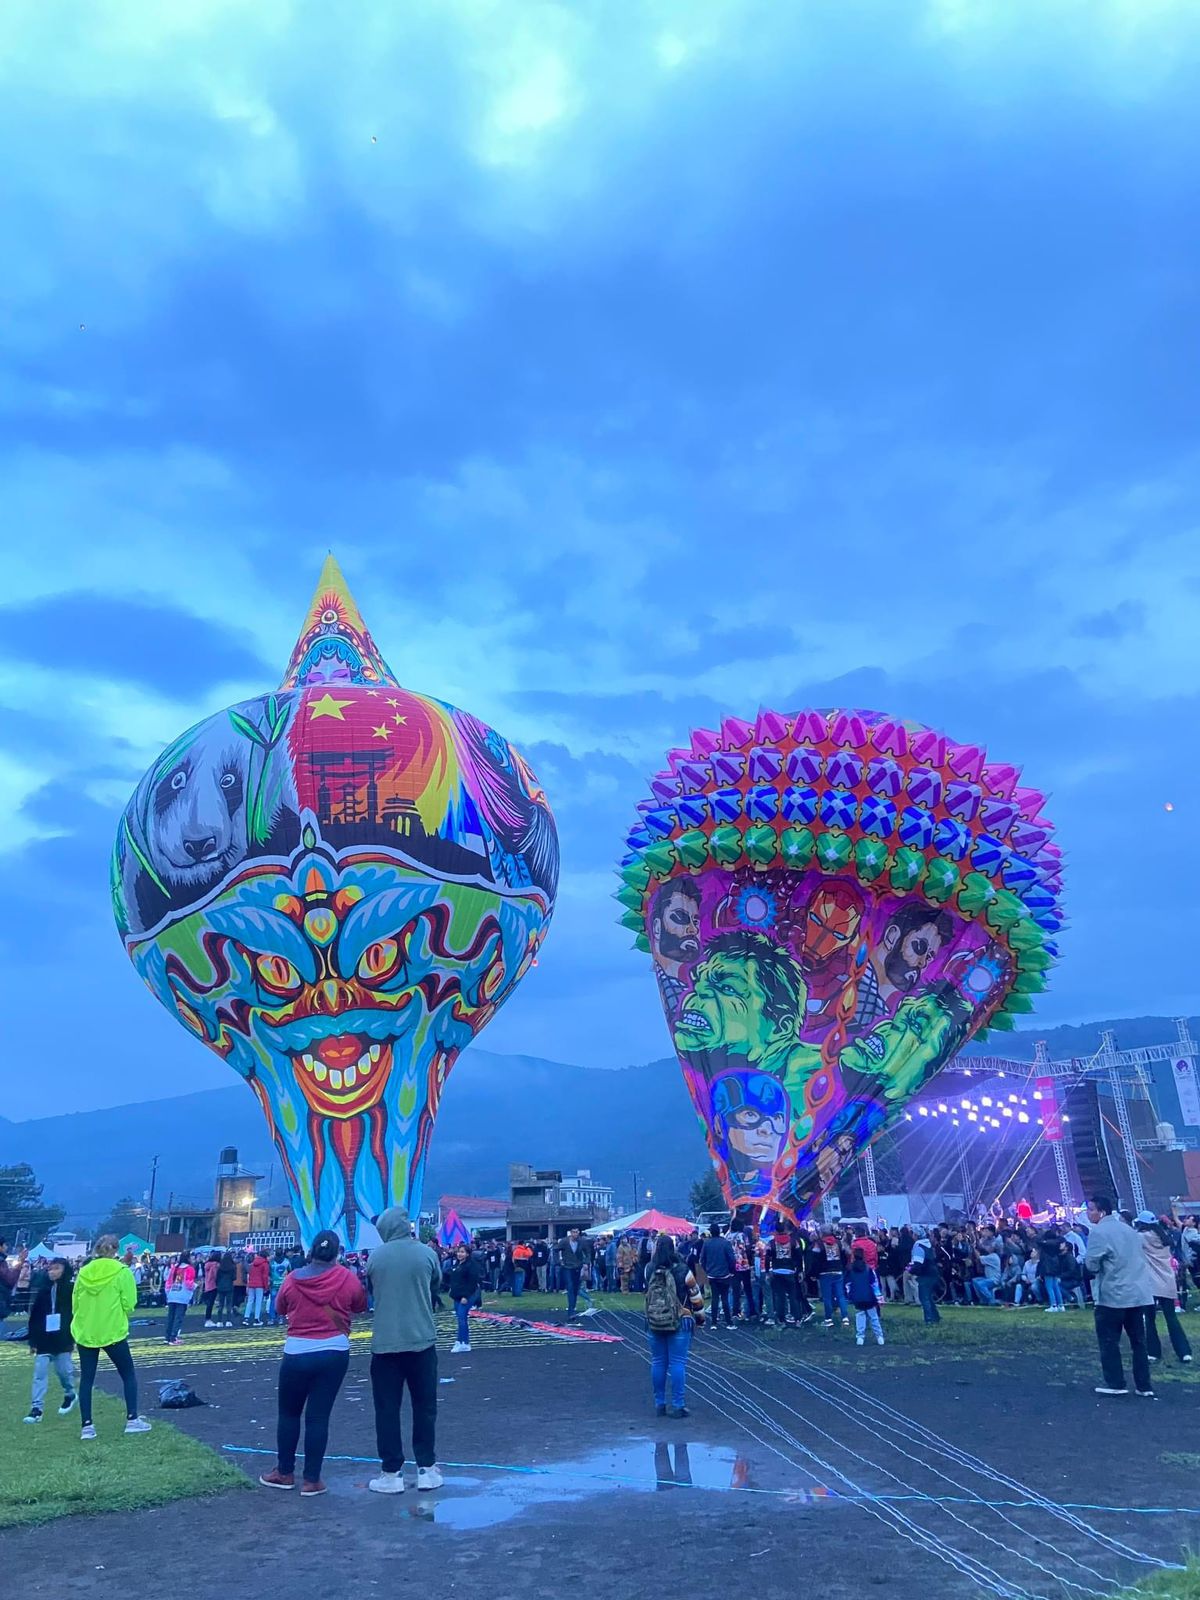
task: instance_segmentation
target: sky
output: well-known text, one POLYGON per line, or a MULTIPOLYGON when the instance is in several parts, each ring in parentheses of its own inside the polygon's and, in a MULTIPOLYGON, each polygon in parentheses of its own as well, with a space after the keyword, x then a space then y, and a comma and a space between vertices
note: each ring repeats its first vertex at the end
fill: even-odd
POLYGON ((1200 664, 1200 393, 1195 376, 1200 285, 1200 12, 1186 0, 643 1, 638 6, 451 0, 320 8, 271 0, 77 7, 70 31, 39 0, 9 0, 0 16, 0 873, 4 1053, 0 1115, 21 1118, 224 1085, 230 1073, 155 1006, 132 973, 110 919, 107 860, 120 808, 161 746, 194 720, 278 682, 326 550, 333 548, 383 652, 404 683, 485 717, 525 751, 556 808, 565 860, 557 913, 540 965, 486 1034, 487 1048, 611 1068, 668 1053, 652 971, 616 921, 613 867, 649 774, 692 727, 768 707, 853 703, 928 722, 1021 767, 1048 794, 1067 861, 1064 955, 1037 1015, 1048 1023, 1196 1010, 1194 938, 1200 664))

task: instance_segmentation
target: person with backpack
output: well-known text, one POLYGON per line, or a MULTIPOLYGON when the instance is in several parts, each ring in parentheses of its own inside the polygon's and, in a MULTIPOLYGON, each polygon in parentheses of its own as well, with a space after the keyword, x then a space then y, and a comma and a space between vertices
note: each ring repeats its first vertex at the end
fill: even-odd
POLYGON ((651 1381, 657 1416, 684 1418, 689 1414, 685 1405, 687 1361, 694 1329, 704 1323, 704 1298, 695 1278, 680 1259, 673 1239, 665 1233, 658 1236, 648 1267, 648 1285, 645 1292, 645 1310, 651 1359, 651 1381), (671 1404, 667 1404, 668 1377, 670 1382, 671 1404))
POLYGON ((935 1299, 940 1274, 936 1254, 936 1247, 925 1233, 921 1231, 913 1244, 911 1257, 906 1271, 909 1277, 915 1281, 925 1324, 930 1325, 940 1322, 940 1314, 935 1299))
POLYGON ((860 1246, 854 1248, 851 1263, 846 1273, 844 1286, 847 1299, 855 1312, 856 1345, 864 1346, 866 1328, 869 1324, 879 1346, 883 1346, 885 1342, 879 1308, 882 1294, 877 1274, 867 1261, 864 1249, 860 1246))
POLYGON ((41 1423, 52 1366, 64 1392, 58 1412, 60 1418, 69 1415, 77 1403, 72 1354, 74 1343, 70 1330, 72 1318, 72 1267, 65 1258, 57 1257, 50 1261, 45 1275, 35 1286, 28 1316, 28 1341, 35 1358, 30 1409, 23 1422, 30 1424, 41 1423))
POLYGON ((185 1318, 195 1290, 196 1276, 188 1252, 182 1252, 169 1270, 165 1281, 167 1312, 163 1341, 169 1345, 178 1345, 181 1341, 185 1318))

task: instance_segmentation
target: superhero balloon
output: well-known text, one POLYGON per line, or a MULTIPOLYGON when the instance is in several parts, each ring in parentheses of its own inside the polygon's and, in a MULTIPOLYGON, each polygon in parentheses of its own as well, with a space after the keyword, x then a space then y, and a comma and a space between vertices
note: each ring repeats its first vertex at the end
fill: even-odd
POLYGON ((221 711, 180 736, 145 773, 122 817, 111 867, 115 916, 134 966, 156 997, 251 1086, 266 1117, 306 1239, 331 1226, 350 1244, 370 1238, 369 1220, 394 1203, 419 1208, 425 1161, 443 1086, 457 1055, 492 1017, 533 962, 552 914, 558 871, 558 834, 545 796, 520 754, 494 731, 465 712, 401 688, 378 652, 331 556, 279 690, 221 711))
POLYGON ((719 732, 696 732, 688 749, 672 751, 628 840, 618 897, 639 947, 652 953, 667 1020, 728 1204, 769 1206, 798 1221, 845 1167, 964 1042, 1031 1010, 1056 951, 1062 866, 1039 793, 1018 786, 1018 769, 988 762, 983 750, 877 713, 837 710, 725 720, 719 732))

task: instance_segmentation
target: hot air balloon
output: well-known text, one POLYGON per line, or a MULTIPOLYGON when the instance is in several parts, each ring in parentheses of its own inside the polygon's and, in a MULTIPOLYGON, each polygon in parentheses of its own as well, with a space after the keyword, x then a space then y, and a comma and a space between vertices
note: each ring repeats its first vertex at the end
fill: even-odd
POLYGON ((419 1210, 425 1163, 442 1089, 457 1055, 494 1015, 534 961, 553 911, 559 860, 556 826, 544 793, 520 754, 491 728, 461 710, 401 688, 379 653, 331 555, 278 691, 223 709, 176 738, 144 775, 122 816, 110 871, 115 917, 133 966, 159 1001, 249 1084, 264 1112, 306 1242, 322 1228, 335 1228, 347 1244, 372 1242, 371 1220, 393 1203, 419 1210))
POLYGON ((653 781, 621 866, 622 921, 652 958, 668 1025, 727 1203, 771 1209, 798 1222, 836 1184, 840 1172, 964 1043, 1031 1010, 1057 952, 1062 862, 1039 792, 1019 786, 1019 771, 920 725, 865 711, 833 710, 726 719, 718 732, 698 731, 653 781))

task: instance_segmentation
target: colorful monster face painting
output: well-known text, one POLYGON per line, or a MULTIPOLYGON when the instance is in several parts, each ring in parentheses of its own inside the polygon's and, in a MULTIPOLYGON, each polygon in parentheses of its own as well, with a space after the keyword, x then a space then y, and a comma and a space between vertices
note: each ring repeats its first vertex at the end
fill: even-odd
POLYGON ((967 1040, 1030 1010, 1056 952, 1062 865, 1038 792, 1018 787, 1018 772, 925 728, 868 712, 828 711, 786 716, 764 711, 754 724, 728 718, 718 733, 698 732, 655 779, 621 867, 623 922, 652 956, 668 1026, 727 1201, 733 1208, 754 1204, 799 1221, 836 1182, 840 1172, 967 1040))
POLYGON ((306 1238, 330 1226, 349 1244, 371 1239, 370 1221, 392 1203, 419 1209, 424 1167, 442 1089, 458 1053, 491 1018, 532 964, 552 914, 558 874, 558 837, 546 797, 518 752, 477 718, 400 688, 379 654, 330 557, 280 690, 223 710, 176 739, 143 778, 122 817, 111 868, 115 915, 133 965, 156 997, 246 1081, 262 1105, 306 1238))

